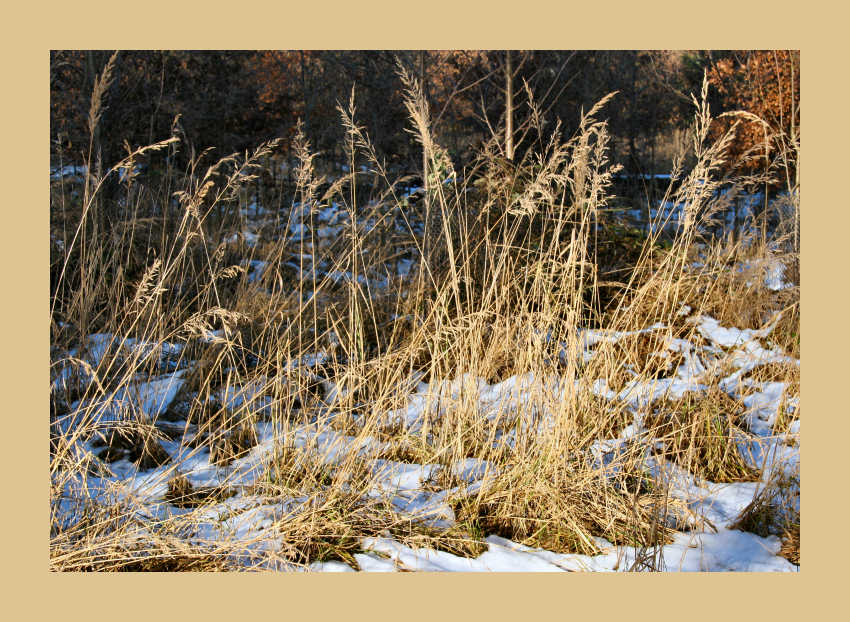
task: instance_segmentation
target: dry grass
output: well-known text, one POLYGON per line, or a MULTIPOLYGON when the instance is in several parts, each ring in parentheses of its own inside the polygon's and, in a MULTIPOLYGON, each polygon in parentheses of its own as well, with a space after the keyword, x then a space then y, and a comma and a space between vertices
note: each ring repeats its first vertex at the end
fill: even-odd
POLYGON ((744 406, 719 389, 714 387, 705 393, 686 392, 682 398, 663 402, 646 415, 644 423, 650 437, 664 445, 659 451, 661 455, 673 460, 693 474, 713 482, 753 481, 758 478, 758 471, 749 466, 745 456, 741 454, 738 442, 744 433, 741 429, 744 406))
POLYGON ((201 553, 185 553, 167 548, 160 550, 151 550, 146 548, 134 549, 115 548, 111 550, 100 551, 98 557, 92 556, 79 566, 70 566, 62 568, 63 571, 94 572, 223 572, 235 569, 225 557, 201 553))
POLYGON ((610 388, 617 392, 621 391, 628 382, 636 378, 647 379, 654 379, 673 376, 684 359, 682 353, 669 350, 667 331, 654 330, 654 331, 629 334, 610 344, 603 344, 597 349, 596 356, 606 359, 606 372, 605 377, 610 388))
POLYGON ((257 444, 258 440, 254 425, 250 422, 244 422, 226 435, 215 439, 211 442, 210 453, 210 463, 219 466, 226 466, 236 459, 240 458, 246 454, 257 444))
POLYGON ((766 382, 781 382, 786 383, 786 395, 791 396, 800 396, 800 365, 791 362, 779 363, 771 362, 758 365, 753 368, 742 375, 742 379, 749 379, 753 381, 761 383, 766 382))
MULTIPOLYGON (((341 205, 343 228, 330 239, 284 234, 251 246, 238 237, 238 193, 253 178, 273 144, 214 162, 204 153, 166 181, 178 200, 151 221, 137 215, 157 212, 144 193, 131 194, 108 241, 97 218, 98 180, 87 180, 81 206, 56 216, 77 226, 51 265, 51 361, 56 375, 65 364, 76 369, 51 396, 51 568, 55 570, 225 570, 246 545, 238 540, 218 542, 213 550, 189 547, 176 525, 170 537, 139 545, 133 504, 103 504, 78 490, 71 522, 62 503, 98 461, 75 450, 106 428, 99 454, 105 462, 126 458, 145 470, 163 466, 164 502, 183 510, 181 529, 203 521, 201 512, 236 492, 232 485, 193 487, 162 447, 167 437, 224 472, 257 445, 257 421, 274 430, 274 448, 260 480, 243 491, 274 503, 298 502, 296 508, 267 529, 281 545, 268 558, 303 565, 337 558, 353 566, 363 538, 391 534, 405 543, 474 557, 484 551, 482 537, 493 533, 551 551, 596 553, 595 536, 643 548, 664 544, 685 513, 646 472, 638 446, 602 469, 587 457, 595 440, 617 438, 634 416, 624 403, 595 396, 589 388, 598 377, 621 389, 628 381, 674 376, 683 356, 668 347, 671 337, 699 341, 688 318, 710 312, 726 326, 761 328, 775 311, 783 313, 770 338, 792 355, 799 355, 799 288, 771 293, 755 275, 729 271, 730 263, 768 257, 766 246, 703 238, 699 224, 712 209, 711 190, 728 181, 717 177, 729 137, 709 145, 707 107, 697 109, 692 170, 666 198, 690 205, 681 234, 664 249, 657 237, 626 236, 606 211, 614 167, 607 161, 608 129, 599 116, 604 101, 586 113, 572 138, 563 141, 559 130, 540 151, 510 164, 498 156, 498 140, 490 141, 462 180, 431 133, 428 112, 414 79, 404 76, 409 88, 407 107, 430 174, 442 170, 453 182, 429 184, 427 200, 413 206, 400 196, 357 118, 354 102, 342 111, 350 173, 328 185, 314 173, 309 145, 300 136, 297 202, 314 206, 341 205), (458 524, 438 530, 399 514, 387 500, 367 496, 376 483, 375 460, 441 465, 425 489, 469 488, 449 467, 468 458, 487 460, 493 471, 475 493, 451 499, 458 524), (116 404, 122 391, 179 367, 185 382, 168 409, 147 420, 135 409, 115 431, 99 420, 105 404, 116 404), (488 383, 534 378, 521 402, 495 402, 483 413, 478 385, 472 381, 452 395, 437 383, 463 373, 488 383), (184 346, 169 362, 130 347, 117 347, 94 362, 84 350, 68 355, 98 331, 163 347, 168 342, 184 346), (421 379, 435 401, 416 431, 386 414, 404 407, 421 379), (576 327, 638 332, 660 322, 665 327, 596 346, 593 359, 586 364, 576 327), (303 437, 308 430, 343 433, 355 441, 333 447, 333 461, 303 437), (379 200, 366 203, 357 191, 359 163, 367 163, 384 189, 379 200), (264 387, 235 408, 221 396, 253 383, 264 387), (381 278, 400 257, 413 262, 407 278, 381 278), (57 422, 76 402, 81 423, 63 432, 57 422), (252 282, 242 260, 262 260, 267 267, 260 280, 252 282), (297 361, 320 352, 327 358, 317 364, 297 361), (369 438, 384 445, 361 454, 369 438), (691 270, 697 251, 704 268, 691 270), (685 303, 693 312, 677 315, 685 303)), ((715 390, 658 406, 645 419, 665 455, 697 475, 717 482, 753 479, 735 444, 741 406, 715 390)), ((289 226, 313 223, 318 211, 292 209, 264 231, 293 231, 289 226)), ((766 367, 752 371, 753 378, 793 378, 793 372, 766 367)), ((106 173, 132 169, 138 150, 106 173)), ((150 149, 176 149, 177 136, 150 149)))
POLYGON ((141 469, 150 469, 166 464, 170 461, 170 457, 158 440, 162 435, 155 426, 141 424, 124 428, 119 428, 111 432, 104 438, 98 438, 92 444, 96 451, 98 457, 105 462, 113 462, 124 459, 134 463, 141 469))
POLYGON ((782 547, 780 551, 780 555, 799 567, 800 563, 800 528, 799 521, 790 526, 787 530, 783 532, 782 543, 782 547))
POLYGON ((416 522, 409 522, 395 528, 391 533, 400 543, 411 548, 433 549, 450 553, 461 557, 475 558, 487 551, 488 546, 483 540, 481 532, 475 530, 474 525, 470 531, 463 526, 454 526, 447 529, 443 528, 435 528, 416 522))
POLYGON ((767 484, 761 487, 751 503, 743 510, 732 527, 738 529, 752 532, 764 537, 771 535, 779 536, 782 544, 779 554, 798 566, 800 562, 800 488, 799 473, 791 476, 783 475, 772 476, 767 484))
POLYGON ((218 486, 194 487, 184 475, 177 474, 168 481, 168 488, 164 496, 165 501, 179 508, 192 508, 207 504, 213 504, 224 500, 236 493, 228 487, 218 486))
POLYGON ((624 544, 641 547, 657 545, 666 542, 670 532, 666 516, 659 516, 659 509, 666 505, 664 494, 638 487, 630 491, 577 464, 555 467, 538 462, 533 465, 518 465, 499 477, 480 494, 456 501, 455 512, 460 523, 473 525, 480 532, 497 534, 526 545, 557 552, 576 552, 594 555, 600 551, 592 536, 601 536, 616 544, 624 544))

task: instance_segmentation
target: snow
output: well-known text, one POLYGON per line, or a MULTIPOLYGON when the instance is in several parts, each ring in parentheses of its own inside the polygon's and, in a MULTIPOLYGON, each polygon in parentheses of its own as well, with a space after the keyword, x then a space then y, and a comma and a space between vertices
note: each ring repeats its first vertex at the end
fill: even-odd
POLYGON ((86 175, 87 169, 86 165, 66 165, 62 167, 51 168, 50 173, 50 179, 60 179, 64 177, 75 177, 81 179, 86 175))
MULTIPOLYGON (((264 394, 270 378, 256 378, 251 382, 227 387, 218 397, 225 406, 261 415, 255 425, 259 444, 227 466, 213 465, 205 445, 194 448, 174 439, 161 442, 172 462, 144 471, 123 459, 110 465, 111 474, 67 480, 58 508, 60 522, 74 522, 74 498, 104 505, 131 498, 139 515, 149 521, 190 519, 190 542, 212 542, 223 539, 242 545, 245 567, 298 569, 290 564, 281 566, 273 555, 280 545, 276 527, 303 509, 309 498, 264 499, 250 489, 265 476, 280 441, 281 429, 261 416, 269 411, 272 399, 264 394), (178 470, 195 487, 230 486, 235 495, 194 511, 177 508, 163 501, 168 479, 178 470)), ((729 349, 727 355, 737 369, 719 383, 722 389, 742 398, 753 436, 742 438, 755 465, 764 465, 760 481, 722 484, 698 479, 674 463, 646 454, 647 468, 668 487, 670 496, 687 505, 690 530, 674 532, 673 542, 654 551, 655 564, 668 571, 797 571, 797 567, 778 555, 780 540, 731 529, 740 515, 776 474, 790 476, 799 472, 799 420, 791 425, 788 435, 776 436, 773 429, 783 398, 785 383, 742 380, 744 372, 765 361, 800 363, 776 349, 766 350, 759 342, 773 327, 755 330, 721 326, 716 319, 702 315, 695 318, 699 332, 713 344, 729 349)), ((496 465, 471 457, 451 464, 453 488, 437 490, 433 483, 442 465, 409 463, 370 458, 388 445, 368 435, 350 436, 327 427, 333 419, 333 398, 342 388, 328 380, 327 417, 286 426, 287 439, 314 459, 333 468, 353 452, 370 461, 371 483, 363 498, 388 501, 396 515, 440 529, 456 525, 449 499, 475 494, 498 472, 496 465)), ((423 571, 497 572, 622 571, 642 568, 643 551, 597 539, 600 555, 565 554, 531 548, 493 534, 485 534, 486 551, 472 559, 442 551, 411 548, 387 535, 363 539, 354 560, 366 572, 423 571)), ((578 379, 528 373, 493 384, 464 372, 455 378, 425 383, 416 375, 406 382, 410 389, 405 406, 386 413, 386 420, 400 422, 409 434, 420 432, 426 413, 446 412, 446 405, 460 400, 477 405, 481 417, 492 418, 520 412, 520 427, 551 425, 557 416, 554 407, 568 391, 581 389, 578 379)), ((656 399, 706 389, 699 381, 706 370, 689 342, 672 338, 665 346, 671 351, 681 352, 685 360, 675 376, 647 382, 631 382, 617 394, 601 378, 592 385, 593 393, 622 401, 634 414, 634 421, 615 438, 596 440, 587 458, 607 473, 615 456, 643 432, 639 408, 656 399)), ((84 412, 103 425, 136 416, 154 420, 167 409, 183 384, 186 369, 132 382, 102 399, 72 404, 72 413, 58 424, 66 431, 79 424, 84 412)), ((158 344, 100 334, 91 336, 82 355, 95 366, 118 344, 143 356, 181 353, 179 344, 158 344)), ((661 327, 657 325, 629 333, 585 329, 577 334, 586 357, 594 345, 661 327)), ((287 362, 286 373, 306 373, 329 360, 327 352, 317 352, 287 362)), ((306 570, 313 572, 347 572, 354 569, 339 560, 312 563, 306 570)), ((495 442, 512 445, 514 432, 497 437, 495 442)), ((79 441, 73 451, 91 451, 87 442, 79 441)))
POLYGON ((788 288, 793 286, 792 282, 785 281, 785 267, 778 261, 773 261, 768 268, 765 278, 765 286, 774 291, 788 288))
MULTIPOLYGON (((596 556, 573 554, 560 554, 528 547, 497 536, 490 536, 485 539, 489 549, 475 559, 460 557, 447 552, 424 549, 413 549, 390 538, 366 538, 363 544, 365 549, 386 555, 397 565, 413 571, 468 572, 537 572, 592 571, 603 572, 626 571, 632 569, 639 552, 633 547, 615 547, 598 537, 597 543, 602 545, 603 553, 596 556)), ((658 556, 661 568, 668 571, 691 572, 716 571, 774 572, 794 572, 798 569, 785 559, 777 556, 781 545, 777 537, 762 538, 756 535, 734 530, 724 529, 716 533, 688 533, 676 534, 673 544, 662 546, 658 556)), ((391 571, 390 563, 384 560, 376 563, 377 557, 358 555, 357 562, 363 558, 366 563, 362 570, 373 570, 382 572, 391 571)))
POLYGON ((247 229, 233 234, 224 239, 228 243, 237 243, 241 239, 245 241, 246 245, 252 247, 256 245, 259 240, 259 236, 255 233, 247 229))
POLYGON ((72 403, 68 414, 58 419, 54 424, 58 431, 66 433, 86 421, 89 425, 93 425, 102 432, 109 428, 111 424, 127 421, 145 416, 150 419, 154 419, 165 411, 176 396, 184 382, 185 369, 174 373, 145 382, 132 383, 104 396, 72 403))
POLYGON ((247 263, 248 269, 248 275, 247 279, 249 283, 255 283, 262 279, 264 273, 268 266, 268 262, 256 260, 252 260, 247 263))
POLYGON ((396 572, 397 568, 394 562, 371 553, 356 553, 354 557, 361 570, 367 572, 396 572))
MULTIPOLYGON (((761 230, 754 224, 757 216, 761 213, 764 206, 764 196, 763 192, 749 193, 736 188, 732 197, 733 188, 722 187, 711 196, 703 199, 700 207, 712 209, 714 205, 721 208, 713 212, 709 219, 696 222, 696 230, 704 231, 716 226, 727 233, 737 226, 738 233, 747 236, 756 236, 761 230), (721 205, 721 201, 728 202, 728 205, 721 205)), ((657 235, 663 231, 669 234, 675 234, 684 223, 686 212, 691 206, 679 200, 660 201, 647 208, 621 210, 623 214, 636 224, 651 234, 657 235)), ((786 211, 789 203, 788 194, 783 192, 770 201, 768 211, 776 213, 786 211)), ((670 175, 637 175, 619 174, 620 178, 635 178, 669 180, 670 175)), ((779 276, 773 276, 769 274, 767 284, 773 290, 787 286, 779 276)))

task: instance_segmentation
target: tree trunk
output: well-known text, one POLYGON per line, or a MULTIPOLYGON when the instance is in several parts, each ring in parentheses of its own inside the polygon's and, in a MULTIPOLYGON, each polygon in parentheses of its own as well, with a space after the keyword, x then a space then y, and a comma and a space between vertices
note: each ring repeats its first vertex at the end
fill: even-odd
MULTIPOLYGON (((429 155, 426 146, 423 141, 422 150, 422 171, 423 195, 425 218, 425 233, 423 243, 423 253, 425 257, 426 264, 431 265, 432 254, 433 250, 432 239, 434 236, 433 228, 434 224, 431 212, 431 207, 429 181, 429 155)), ((421 92, 421 96, 425 101, 426 95, 426 77, 425 50, 420 50, 419 59, 419 68, 421 92)), ((423 110, 426 106, 426 101, 423 102, 423 110)))
POLYGON ((304 128, 305 136, 310 136, 309 132, 310 126, 310 112, 309 97, 306 82, 306 63, 304 50, 300 50, 300 71, 301 87, 303 102, 302 100, 304 115, 304 128))
POLYGON ((505 71, 506 89, 506 110, 505 114, 506 120, 506 146, 505 150, 507 159, 513 162, 514 154, 513 129, 513 75, 511 59, 511 52, 509 49, 506 53, 505 71))

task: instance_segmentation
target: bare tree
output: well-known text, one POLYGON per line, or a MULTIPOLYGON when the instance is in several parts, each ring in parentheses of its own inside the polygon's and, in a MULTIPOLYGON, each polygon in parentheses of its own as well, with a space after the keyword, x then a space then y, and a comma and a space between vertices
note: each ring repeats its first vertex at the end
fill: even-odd
POLYGON ((505 118, 506 127, 505 150, 507 159, 512 161, 514 156, 513 125, 513 81, 514 75, 512 70, 511 55, 511 51, 507 50, 505 54, 505 118))

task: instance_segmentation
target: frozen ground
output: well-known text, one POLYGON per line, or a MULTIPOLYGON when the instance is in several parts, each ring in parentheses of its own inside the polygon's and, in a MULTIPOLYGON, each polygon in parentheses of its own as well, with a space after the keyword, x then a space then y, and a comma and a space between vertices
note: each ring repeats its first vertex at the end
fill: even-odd
MULTIPOLYGON (((92 474, 68 482, 58 509, 59 521, 74 522, 75 499, 87 496, 105 504, 131 498, 143 525, 138 537, 165 521, 179 520, 190 512, 166 502, 167 480, 178 470, 195 487, 231 487, 235 495, 194 512, 184 535, 187 542, 201 544, 224 540, 241 543, 244 554, 236 559, 248 567, 304 571, 264 554, 282 546, 275 529, 307 501, 297 497, 272 501, 252 493, 251 486, 266 475, 280 434, 265 416, 273 405, 262 377, 242 386, 231 386, 217 398, 232 409, 247 403, 257 416, 257 443, 248 454, 223 467, 213 464, 208 447, 189 443, 198 429, 186 420, 159 420, 172 404, 194 362, 181 359, 182 344, 152 344, 100 333, 89 337, 88 347, 68 351, 66 360, 52 369, 51 387, 58 388, 68 381, 89 382, 86 364, 96 367, 108 350, 120 347, 143 360, 158 360, 159 376, 136 378, 100 404, 73 402, 67 415, 52 424, 67 435, 80 425, 85 408, 103 434, 129 417, 145 416, 170 435, 159 443, 171 460, 162 466, 142 470, 125 458, 108 464, 110 473, 92 474)), ((739 516, 776 472, 799 472, 800 420, 794 422, 787 433, 777 434, 774 429, 782 407, 798 407, 795 398, 783 404, 783 382, 756 382, 743 376, 757 365, 770 362, 799 364, 798 360, 765 345, 773 326, 748 331, 721 325, 712 317, 698 315, 692 318, 707 346, 671 339, 666 350, 682 354, 683 362, 672 376, 648 382, 631 382, 615 393, 601 379, 592 388, 599 396, 627 403, 635 419, 615 438, 602 439, 592 448, 600 460, 643 432, 640 406, 666 396, 705 391, 704 373, 721 356, 732 365, 718 386, 747 405, 748 437, 742 440, 754 465, 765 465, 760 482, 722 483, 700 480, 676 465, 647 455, 647 467, 670 485, 670 495, 685 502, 691 513, 689 530, 676 533, 673 542, 654 551, 654 565, 668 571, 795 571, 799 568, 780 556, 780 540, 731 529, 739 516)), ((527 547, 493 534, 483 534, 487 551, 472 559, 442 551, 411 548, 387 535, 363 539, 354 557, 360 570, 374 572, 413 571, 624 571, 641 568, 646 552, 596 539, 601 555, 562 554, 527 547)), ((374 478, 367 496, 390 501, 396 513, 438 528, 449 528, 456 522, 448 497, 474 493, 493 473, 496 466, 472 458, 454 464, 455 480, 466 483, 460 488, 436 490, 431 477, 439 465, 371 460, 374 478)), ((428 414, 462 392, 475 395, 482 418, 518 409, 537 401, 542 389, 554 400, 576 380, 553 373, 544 377, 514 376, 493 385, 467 374, 428 384, 411 377, 405 405, 384 415, 415 435, 428 414)), ((334 402, 341 390, 332 380, 325 380, 325 407, 320 416, 287 431, 295 447, 308 448, 331 469, 353 450, 368 458, 385 447, 378 439, 350 437, 333 429, 334 402)), ((273 222, 294 241, 310 238, 306 210, 293 209, 295 217, 282 224, 253 204, 244 211, 245 227, 239 234, 249 248, 257 244, 260 228, 273 222)), ((313 234, 321 241, 339 236, 347 217, 339 205, 327 206, 312 215, 313 234)), ((403 278, 412 268, 413 260, 402 257, 357 279, 375 290, 386 286, 390 278, 403 278)), ((300 265, 290 264, 306 282, 315 274, 341 283, 352 278, 305 253, 300 265)), ((626 334, 588 330, 579 335, 585 349, 578 355, 586 362, 602 341, 616 341, 626 334)), ((775 290, 787 287, 780 265, 766 266, 766 286, 775 290)), ((325 354, 318 352, 283 366, 291 370, 308 370, 323 361, 325 354)), ((245 259, 248 282, 258 282, 269 267, 261 260, 245 259)), ((74 451, 82 455, 99 452, 95 438, 76 437, 74 451)), ((342 561, 311 564, 309 571, 354 571, 342 561)), ((511 444, 515 438, 506 432, 496 442, 511 444)), ((79 174, 77 170, 52 171, 53 175, 79 174)), ((206 340, 222 339, 222 335, 210 333, 206 340)), ((539 425, 547 425, 544 407, 539 425)))
MULTIPOLYGON (((686 502, 692 513, 692 529, 676 534, 674 542, 655 552, 656 566, 671 571, 797 571, 797 567, 778 555, 780 544, 778 537, 764 537, 731 529, 732 524, 777 468, 790 471, 799 465, 799 420, 787 434, 774 435, 773 428, 781 406, 783 383, 742 381, 740 376, 760 363, 782 361, 800 363, 781 352, 765 348, 760 342, 772 327, 759 331, 722 327, 712 317, 698 316, 698 330, 710 345, 699 348, 677 339, 667 345, 688 355, 673 377, 642 384, 630 383, 617 395, 602 382, 594 387, 600 394, 632 403, 636 419, 620 435, 597 443, 600 457, 642 431, 637 405, 665 396, 706 389, 698 379, 712 353, 726 350, 736 369, 719 383, 730 395, 745 392, 752 459, 768 461, 761 482, 718 484, 699 480, 677 466, 654 457, 648 458, 651 468, 670 482, 671 495, 686 502)), ((160 441, 172 461, 160 467, 141 470, 125 459, 111 463, 108 477, 91 476, 68 484, 60 515, 73 521, 73 499, 83 493, 110 504, 117 497, 133 498, 139 516, 152 524, 180 516, 188 512, 165 502, 166 482, 176 466, 195 487, 228 485, 237 493, 223 502, 205 507, 200 522, 196 512, 187 541, 208 542, 226 538, 244 543, 246 566, 298 570, 263 560, 263 551, 279 546, 274 527, 305 500, 297 498, 272 503, 249 492, 248 487, 262 477, 276 446, 274 425, 261 421, 255 425, 259 442, 247 455, 222 468, 211 463, 208 449, 176 440, 160 441)), ((486 552, 473 559, 434 550, 410 548, 388 536, 363 539, 356 561, 362 571, 622 571, 640 567, 641 551, 597 539, 602 555, 560 554, 527 547, 492 534, 485 534, 486 552)), ((470 459, 454 464, 455 474, 468 485, 463 489, 439 490, 424 485, 438 465, 374 460, 374 485, 367 495, 391 500, 397 512, 442 528, 451 527, 455 516, 446 501, 449 494, 470 494, 486 481, 494 467, 486 462, 470 459)), ((547 377, 515 376, 494 385, 468 375, 431 385, 410 380, 416 390, 409 394, 406 407, 386 414, 414 433, 438 401, 463 391, 475 391, 482 417, 529 403, 542 385, 556 396, 570 380, 553 374, 547 377)), ((143 413, 154 420, 166 410, 183 382, 184 369, 133 383, 96 411, 102 431, 121 419, 122 413, 143 413)), ((295 446, 312 447, 321 460, 331 467, 354 447, 366 457, 381 449, 382 443, 373 438, 359 439, 336 432, 327 425, 333 418, 332 402, 325 416, 290 431, 295 446)), ((242 387, 231 387, 220 399, 234 407, 247 400, 256 409, 268 408, 271 398, 264 396, 261 380, 242 387)), ((166 357, 180 351, 178 345, 157 348, 130 340, 124 346, 150 356, 166 357)), ((103 353, 110 335, 93 335, 86 356, 93 365, 103 353)), ((599 341, 620 339, 623 334, 587 331, 584 336, 587 357, 599 341)), ((354 570, 342 562, 314 563, 309 570, 333 572, 354 570)), ((94 452, 93 439, 79 439, 76 452, 94 452)), ((292 362, 292 366, 307 366, 321 360, 321 356, 292 362)), ((192 429, 186 421, 168 422, 170 429, 192 429)), ((66 430, 78 422, 72 414, 60 424, 66 430)), ((65 376, 60 372, 53 382, 60 384, 65 376)), ((511 443, 508 433, 498 441, 511 443)))

